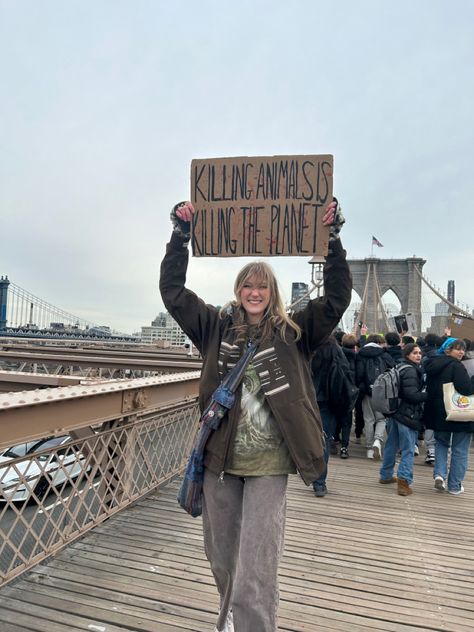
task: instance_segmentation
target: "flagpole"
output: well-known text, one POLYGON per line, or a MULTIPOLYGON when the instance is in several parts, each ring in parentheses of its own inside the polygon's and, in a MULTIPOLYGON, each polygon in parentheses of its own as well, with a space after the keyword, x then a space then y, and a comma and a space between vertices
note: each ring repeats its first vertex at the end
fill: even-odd
POLYGON ((373 258, 373 247, 374 249, 373 237, 371 240, 371 258, 373 258))

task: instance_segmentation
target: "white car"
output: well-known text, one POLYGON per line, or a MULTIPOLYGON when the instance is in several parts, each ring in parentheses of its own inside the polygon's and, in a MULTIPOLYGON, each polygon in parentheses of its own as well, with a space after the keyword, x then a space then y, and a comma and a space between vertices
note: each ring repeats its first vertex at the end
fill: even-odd
POLYGON ((71 440, 71 436, 66 435, 57 437, 48 438, 11 447, 0 454, 0 502, 14 501, 19 503, 31 500, 33 492, 39 499, 43 498, 51 487, 56 487, 79 476, 83 468, 82 464, 84 457, 79 453, 75 453, 70 446, 61 449, 61 446, 71 440), (13 464, 11 463, 13 459, 22 459, 13 464), (43 454, 36 454, 45 450, 51 451, 43 454))

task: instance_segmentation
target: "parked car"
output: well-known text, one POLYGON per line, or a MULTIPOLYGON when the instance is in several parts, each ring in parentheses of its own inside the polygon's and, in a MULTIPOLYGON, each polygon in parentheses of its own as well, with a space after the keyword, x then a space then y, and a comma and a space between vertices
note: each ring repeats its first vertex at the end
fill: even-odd
POLYGON ((51 487, 56 487, 79 476, 83 468, 82 464, 84 457, 69 446, 61 448, 62 444, 67 444, 72 438, 68 435, 63 435, 17 445, 9 448, 0 454, 0 502, 14 501, 23 502, 30 500, 34 492, 39 499, 43 498, 51 487), (12 459, 22 459, 14 464, 11 463, 12 459))

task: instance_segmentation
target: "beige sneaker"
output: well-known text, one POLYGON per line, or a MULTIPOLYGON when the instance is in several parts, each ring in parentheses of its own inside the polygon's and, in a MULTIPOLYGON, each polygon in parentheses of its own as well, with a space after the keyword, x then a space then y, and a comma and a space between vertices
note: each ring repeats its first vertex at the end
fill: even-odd
POLYGON ((437 491, 444 492, 446 489, 446 484, 442 476, 438 475, 435 478, 434 482, 434 486, 437 491))
POLYGON ((374 454, 374 459, 377 460, 381 460, 382 454, 382 447, 381 443, 379 439, 375 439, 372 446, 374 454))

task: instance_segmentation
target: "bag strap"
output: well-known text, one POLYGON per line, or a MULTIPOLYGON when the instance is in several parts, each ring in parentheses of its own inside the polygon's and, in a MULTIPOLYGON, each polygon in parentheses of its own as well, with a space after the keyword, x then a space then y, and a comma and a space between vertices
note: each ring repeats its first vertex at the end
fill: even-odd
MULTIPOLYGON (((255 353, 258 346, 258 341, 250 344, 246 351, 233 368, 228 372, 212 395, 210 403, 204 412, 201 419, 207 416, 209 411, 215 404, 221 406, 222 417, 225 410, 230 410, 234 404, 235 398, 235 392, 244 376, 245 370, 255 353)), ((211 416, 215 427, 217 417, 214 409, 211 416)))
POLYGON ((222 386, 232 393, 235 393, 242 379, 248 365, 255 354, 258 347, 258 341, 255 341, 250 344, 245 352, 241 357, 236 364, 225 376, 222 381, 220 386, 222 386))

